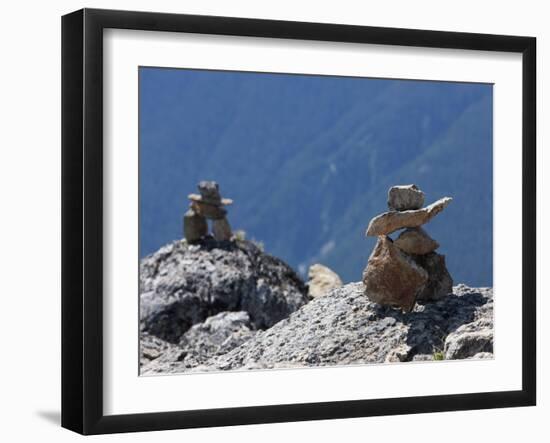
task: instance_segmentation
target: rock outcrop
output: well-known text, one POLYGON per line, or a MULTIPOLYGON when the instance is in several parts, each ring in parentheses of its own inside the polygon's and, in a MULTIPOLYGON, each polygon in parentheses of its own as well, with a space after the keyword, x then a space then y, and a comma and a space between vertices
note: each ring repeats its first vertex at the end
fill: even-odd
POLYGON ((192 369, 176 362, 168 363, 166 358, 156 363, 156 371, 171 372, 287 368, 354 364, 380 363, 465 358, 492 358, 493 330, 493 297, 491 288, 470 288, 464 285, 453 287, 453 294, 438 302, 415 306, 413 312, 405 313, 373 302, 364 297, 364 287, 362 283, 351 283, 314 299, 284 320, 266 330, 257 332, 241 345, 222 355, 216 355, 192 369))
POLYGON ((313 298, 321 296, 333 289, 337 288, 343 285, 342 281, 338 275, 332 269, 320 264, 312 264, 308 271, 308 281, 307 283, 309 296, 313 298))
POLYGON ((254 243, 244 240, 219 242, 208 236, 191 245, 184 241, 175 241, 142 260, 140 267, 140 327, 142 332, 172 344, 178 344, 186 332, 193 326, 219 313, 229 311, 245 311, 249 317, 249 329, 266 329, 286 317, 309 301, 306 286, 292 269, 281 260, 264 253, 254 243))
POLYGON ((236 312, 223 312, 210 317, 203 322, 192 326, 182 337, 177 345, 172 345, 148 334, 142 335, 141 344, 142 351, 141 368, 141 374, 147 374, 181 372, 194 368, 205 363, 212 358, 229 352, 254 336, 258 332, 253 329, 249 314, 243 310, 236 312), (150 349, 157 349, 157 352, 151 355, 150 349))

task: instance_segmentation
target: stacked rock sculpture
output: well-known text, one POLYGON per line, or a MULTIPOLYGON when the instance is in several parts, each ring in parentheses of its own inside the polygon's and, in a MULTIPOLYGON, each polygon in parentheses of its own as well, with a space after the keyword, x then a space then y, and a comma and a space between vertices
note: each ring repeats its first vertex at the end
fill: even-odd
POLYGON ((214 238, 218 241, 226 241, 231 239, 232 233, 231 228, 227 219, 227 210, 224 208, 234 202, 230 199, 221 197, 218 184, 213 181, 201 181, 198 185, 199 194, 189 194, 190 206, 189 210, 184 214, 184 235, 188 243, 195 243, 208 235, 208 228, 207 219, 212 220, 212 233, 214 238))
POLYGON ((439 246, 438 242, 431 238, 421 226, 428 222, 439 213, 453 200, 449 197, 445 197, 424 208, 424 194, 415 184, 391 187, 388 193, 388 206, 390 210, 373 218, 370 222, 366 232, 366 236, 378 236, 378 240, 363 272, 363 280, 366 296, 376 303, 398 307, 407 312, 411 311, 417 301, 426 302, 439 300, 452 292, 453 281, 446 267, 445 256, 434 252, 439 246), (400 229, 404 229, 394 241, 388 235, 400 229))

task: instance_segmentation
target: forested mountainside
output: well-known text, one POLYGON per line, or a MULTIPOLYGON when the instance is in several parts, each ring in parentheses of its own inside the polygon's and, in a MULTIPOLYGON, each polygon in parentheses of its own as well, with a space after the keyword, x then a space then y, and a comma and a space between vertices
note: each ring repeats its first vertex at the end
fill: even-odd
POLYGON ((142 258, 165 244, 182 236, 182 217, 187 205, 187 196, 200 180, 214 180, 219 183, 224 196, 235 199, 228 215, 232 228, 246 230, 247 237, 261 241, 269 253, 281 258, 303 274, 311 263, 318 262, 331 266, 345 281, 358 281, 376 240, 363 236, 368 220, 386 209, 386 191, 392 185, 414 183, 426 192, 427 205, 443 195, 452 195, 454 199, 444 215, 429 223, 430 234, 442 244, 440 252, 446 255, 448 267, 455 281, 474 286, 492 286, 492 86, 475 84, 248 73, 140 68, 140 254, 142 258))

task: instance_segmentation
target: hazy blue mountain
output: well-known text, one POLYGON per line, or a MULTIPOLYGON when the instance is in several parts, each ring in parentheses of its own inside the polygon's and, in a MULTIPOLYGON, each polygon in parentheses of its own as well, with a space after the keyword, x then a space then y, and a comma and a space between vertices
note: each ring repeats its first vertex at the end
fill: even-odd
POLYGON ((446 194, 455 198, 445 211, 425 227, 440 243, 455 281, 477 286, 492 286, 492 87, 488 85, 436 82, 142 68, 140 73, 140 255, 145 256, 172 240, 181 237, 183 214, 187 208, 187 194, 196 191, 196 182, 206 179, 219 181, 223 195, 236 200, 229 210, 229 219, 234 229, 244 229, 248 236, 262 241, 268 251, 302 271, 315 261, 331 266, 347 281, 358 281, 375 241, 364 237, 365 228, 372 217, 386 210, 386 190, 393 184, 417 183, 426 193, 428 203, 446 194))

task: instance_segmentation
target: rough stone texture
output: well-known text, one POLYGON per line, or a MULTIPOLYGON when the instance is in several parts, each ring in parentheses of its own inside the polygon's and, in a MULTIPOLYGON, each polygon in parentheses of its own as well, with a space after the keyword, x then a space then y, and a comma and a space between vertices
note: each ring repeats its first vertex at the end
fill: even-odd
POLYGON ((492 352, 480 352, 469 358, 474 359, 493 359, 494 357, 492 352))
MULTIPOLYGON (((167 344, 156 358, 147 360, 142 358, 141 374, 149 374, 169 372, 182 372, 204 363, 211 358, 228 352, 253 337, 256 332, 252 328, 249 314, 243 310, 235 312, 223 312, 208 318, 204 322, 194 325, 183 335, 178 345, 167 344)), ((149 347, 142 347, 142 352, 149 347)), ((156 341, 162 341, 156 337, 156 341)))
POLYGON ((217 219, 212 222, 212 231, 214 238, 218 241, 226 241, 230 240, 232 235, 232 230, 226 217, 221 219, 217 219))
POLYGON ((412 210, 421 208, 424 203, 424 194, 416 185, 412 184, 410 185, 403 185, 391 187, 388 192, 388 209, 397 211, 412 210))
POLYGON ((185 214, 183 219, 184 229, 184 237, 189 243, 193 243, 198 241, 207 234, 208 228, 206 219, 202 216, 196 213, 193 209, 189 209, 185 214))
POLYGON ((175 241, 142 260, 140 266, 140 330, 175 344, 190 327, 222 311, 245 311, 249 313, 251 323, 255 329, 267 328, 289 315, 308 301, 307 288, 294 271, 282 261, 263 252, 251 242, 244 241, 219 242, 207 236, 195 245, 190 245, 183 241, 175 241))
MULTIPOLYGON (((438 302, 424 305, 416 305, 413 312, 406 313, 371 302, 364 295, 364 285, 360 283, 350 283, 310 302, 286 319, 264 331, 260 331, 245 343, 226 354, 215 357, 191 370, 199 371, 284 368, 407 361, 433 360, 433 355, 451 343, 471 343, 470 328, 485 337, 492 337, 493 300, 491 288, 472 288, 462 285, 456 286, 452 295, 438 302)), ((456 351, 447 350, 446 358, 465 358, 474 355, 472 346, 453 345, 456 351)), ((486 351, 491 352, 488 339, 484 344, 486 351)))
POLYGON ((423 228, 417 227, 419 228, 408 228, 402 232, 394 242, 395 245, 404 252, 408 254, 423 255, 434 251, 439 247, 439 243, 430 237, 423 228))
POLYGON ((308 271, 308 286, 309 296, 313 298, 324 295, 329 291, 343 285, 342 281, 338 275, 332 269, 320 264, 313 264, 308 271))
POLYGON ((150 334, 143 332, 140 335, 140 366, 143 367, 150 363, 151 361, 171 352, 178 349, 176 346, 150 334))
POLYGON ((370 222, 366 232, 366 236, 374 236, 387 235, 399 229, 406 228, 411 228, 418 227, 428 222, 445 208, 453 199, 449 197, 445 197, 422 209, 414 210, 400 211, 392 211, 381 214, 373 218, 370 222))
POLYGON ((397 306, 406 311, 411 310, 414 305, 417 295, 421 291, 428 279, 428 273, 393 244, 392 240, 386 236, 380 236, 363 273, 363 282, 365 286, 365 294, 370 300, 383 305, 397 306))
POLYGON ((452 292, 453 286, 453 280, 447 269, 445 261, 445 256, 434 252, 429 254, 420 256, 413 256, 413 260, 424 269, 425 269, 428 274, 428 280, 423 288, 419 293, 417 297, 417 302, 430 302, 439 300, 445 297, 452 292))
POLYGON ((488 358, 485 353, 493 353, 493 318, 483 317, 474 322, 463 325, 447 336, 445 342, 445 359, 462 359, 471 357, 480 358, 488 358), (480 352, 484 354, 479 356, 480 352))

